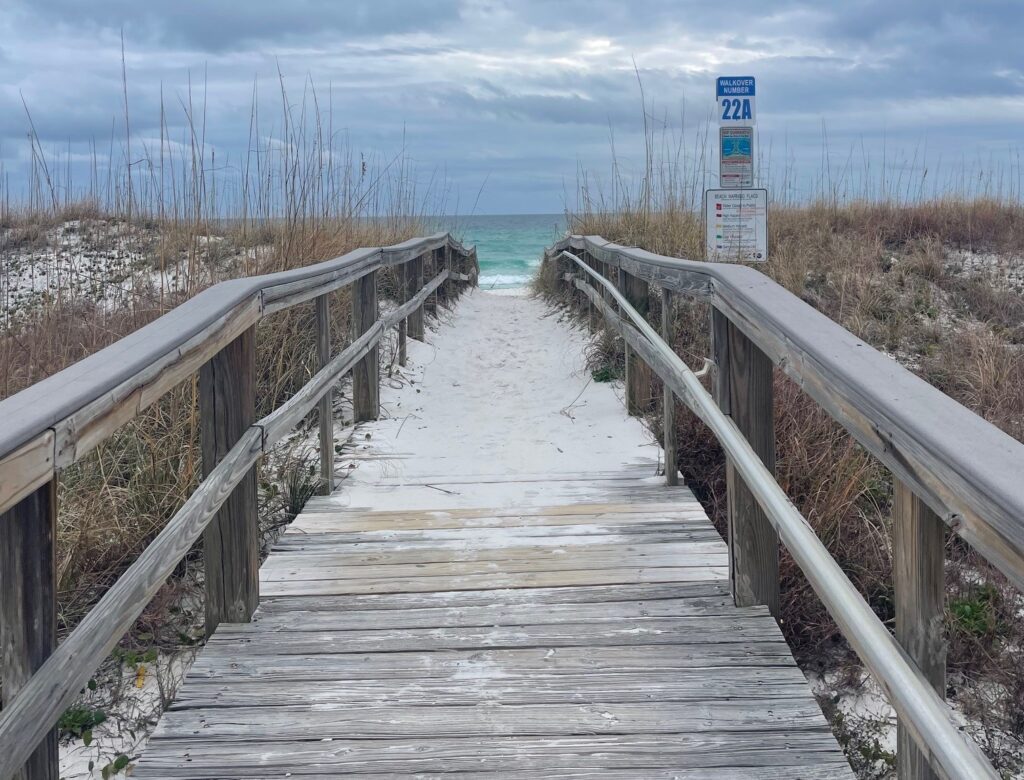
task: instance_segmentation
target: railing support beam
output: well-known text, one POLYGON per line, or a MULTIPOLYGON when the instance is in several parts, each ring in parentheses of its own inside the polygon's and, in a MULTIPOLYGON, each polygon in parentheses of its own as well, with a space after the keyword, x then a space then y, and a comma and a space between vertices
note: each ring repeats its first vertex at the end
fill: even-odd
MULTIPOLYGON (((333 469, 334 459, 333 391, 329 390, 320 401, 318 405, 321 490, 323 494, 328 495, 333 491, 334 481, 333 469)), ((330 299, 327 293, 316 298, 317 345, 318 369, 325 366, 331 361, 331 340, 330 299)))
MULTIPOLYGON (((2 651, 3 704, 5 708, 56 648, 56 583, 55 579, 56 481, 52 480, 27 496, 0 517, 0 644, 2 651)), ((56 728, 50 730, 22 768, 11 780, 56 780, 59 776, 59 759, 56 728)))
MULTIPOLYGON (((893 539, 894 559, 895 623, 896 638, 940 696, 945 696, 946 648, 943 634, 945 530, 941 520, 902 480, 894 479, 893 539)), ((897 773, 900 780, 936 780, 939 776, 929 765, 927 759, 902 723, 897 723, 897 773)))
MULTIPOLYGON (((238 484, 202 534, 206 585, 205 625, 208 638, 221 622, 248 622, 259 603, 259 534, 257 512, 255 468, 252 468, 238 484)), ((199 375, 199 395, 203 478, 207 476, 255 421, 255 327, 250 327, 202 366, 199 375)))
MULTIPOLYGON (((424 286, 425 279, 424 272, 424 259, 422 255, 404 264, 406 286, 405 291, 405 301, 411 300, 424 286)), ((424 307, 420 306, 408 317, 407 322, 408 337, 423 342, 425 334, 425 314, 424 307)))
MULTIPOLYGON (((651 407, 651 373, 649 367, 626 345, 625 351, 626 375, 625 379, 626 391, 626 403, 629 414, 640 417, 651 407)), ((641 279, 628 273, 620 267, 618 271, 617 287, 641 317, 646 318, 649 310, 649 302, 648 298, 649 288, 648 283, 641 279)))
MULTIPOLYGON (((712 343, 717 370, 714 396, 718 405, 733 421, 770 472, 775 471, 775 452, 773 402, 773 365, 770 359, 717 309, 712 308, 712 343)), ((766 605, 777 620, 780 613, 779 584, 779 538, 757 501, 732 464, 727 462, 727 496, 729 527, 730 576, 736 606, 766 605)))
MULTIPOLYGON (((675 420, 675 397, 668 384, 663 382, 663 447, 664 451, 666 484, 673 486, 678 485, 677 446, 675 420)), ((666 288, 662 288, 661 313, 661 325, 662 337, 668 345, 672 343, 673 311, 673 300, 671 291, 666 288)))
MULTIPOLYGON (((435 277, 439 269, 439 257, 438 250, 433 250, 424 257, 429 259, 424 263, 425 267, 425 279, 431 279, 435 277)), ((426 298, 424 309, 426 314, 436 317, 438 304, 438 295, 436 290, 426 298)), ((423 287, 424 279, 421 279, 417 291, 423 287)))
MULTIPOLYGON (((379 415, 379 346, 375 346, 357 364, 353 371, 353 407, 354 423, 377 419, 379 415)), ((359 338, 375 324, 379 315, 377 288, 377 272, 375 271, 360 278, 353 284, 352 297, 352 322, 353 340, 359 338)))

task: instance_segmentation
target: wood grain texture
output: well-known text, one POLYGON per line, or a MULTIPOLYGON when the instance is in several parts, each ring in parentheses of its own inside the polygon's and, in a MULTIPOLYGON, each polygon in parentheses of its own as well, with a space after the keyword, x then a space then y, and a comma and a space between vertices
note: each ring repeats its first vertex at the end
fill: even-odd
MULTIPOLYGON (((406 292, 409 300, 424 286, 425 275, 423 256, 418 256, 407 263, 408 271, 406 292)), ((418 340, 423 342, 425 335, 425 309, 421 306, 414 309, 407 318, 408 337, 418 340)))
MULTIPOLYGON (((2 708, 7 708, 57 646, 56 606, 56 568, 55 555, 57 507, 56 481, 52 480, 33 492, 0 517, 0 617, 0 674, 2 678, 2 708)), ((53 728, 48 731, 21 769, 13 775, 13 780, 57 780, 59 773, 57 730, 53 728)))
MULTIPOLYGON (((379 348, 375 343, 353 369, 352 389, 353 397, 353 418, 356 423, 377 419, 380 409, 379 377, 380 371, 379 348)), ((372 273, 354 283, 352 294, 352 336, 353 342, 371 329, 379 319, 379 311, 376 273, 372 273)))
MULTIPOLYGON (((304 512, 275 545, 262 572, 265 600, 251 624, 222 625, 196 661, 175 704, 165 714, 134 773, 134 777, 431 776, 453 773, 489 777, 851 777, 848 767, 776 625, 765 607, 736 608, 726 585, 727 548, 686 488, 657 486, 657 496, 632 504, 567 503, 535 508, 450 508, 380 512, 354 508, 304 512)), ((529 491, 572 484, 572 474, 545 483, 541 474, 501 475, 474 479, 529 491)), ((613 496, 636 478, 611 472, 593 478, 613 496)), ((420 486, 395 484, 381 487, 416 497, 420 486)))
MULTIPOLYGON (((321 491, 328 496, 334 489, 334 426, 333 393, 328 389, 318 404, 319 432, 318 440, 319 444, 321 491)), ((316 300, 317 351, 318 369, 324 368, 331 360, 331 340, 330 299, 329 295, 321 295, 316 300)))
MULTIPOLYGON (((626 401, 627 409, 632 416, 643 416, 650 408, 652 399, 651 384, 651 370, 627 345, 626 350, 626 401)), ((646 317, 649 310, 649 291, 647 282, 619 267, 618 272, 618 289, 626 297, 630 304, 641 316, 646 317)), ((603 319, 602 314, 595 309, 598 320, 603 319)))
MULTIPOLYGON (((712 311, 712 326, 714 359, 717 366, 715 396, 720 408, 729 416, 771 473, 775 470, 775 449, 772 363, 749 339, 717 310, 712 311)), ((777 619, 780 613, 779 578, 779 539, 767 516, 731 463, 727 459, 727 497, 729 525, 730 573, 737 607, 764 603, 777 619)))
MULTIPOLYGON (((904 484, 897 480, 894 485, 893 530, 893 556, 896 638, 941 697, 945 698, 946 646, 943 628, 945 584, 944 571, 945 547, 945 529, 941 520, 904 484)), ((897 769, 899 778, 909 780, 936 780, 939 776, 930 766, 926 756, 916 745, 905 727, 898 722, 897 735, 897 769)))
MULTIPOLYGON (((675 396, 670 387, 663 383, 663 448, 665 463, 664 469, 667 485, 678 485, 679 477, 677 459, 677 444, 675 414, 675 396)), ((661 298, 661 331, 663 339, 668 343, 672 343, 674 322, 673 311, 674 304, 671 291, 663 287, 661 298)))
MULTIPOLYGON (((259 533, 257 517, 256 476, 254 468, 239 482, 203 533, 203 556, 205 572, 205 616, 206 635, 210 636, 221 622, 243 622, 249 620, 259 603, 259 533)), ((252 426, 255 416, 255 330, 253 326, 217 354, 201 369, 199 379, 199 398, 203 478, 209 477, 220 462, 252 426)))
POLYGON ((54 459, 54 446, 55 439, 53 431, 47 430, 38 436, 15 450, 0 460, 0 506, 11 509, 19 502, 52 480, 55 476, 54 459))

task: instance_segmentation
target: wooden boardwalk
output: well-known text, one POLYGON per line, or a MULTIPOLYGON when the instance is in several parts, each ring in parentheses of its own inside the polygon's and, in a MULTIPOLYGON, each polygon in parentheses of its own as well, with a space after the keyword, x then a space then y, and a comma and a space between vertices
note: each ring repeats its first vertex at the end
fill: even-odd
POLYGON ((262 604, 251 624, 221 624, 195 663, 177 700, 163 718, 133 776, 139 778, 390 777, 444 775, 537 778, 848 778, 851 772, 779 630, 764 608, 735 608, 729 595, 727 548, 688 489, 652 481, 653 466, 641 464, 609 473, 386 480, 368 491, 421 510, 373 511, 358 506, 340 510, 334 497, 313 500, 277 544, 261 571, 262 604), (523 496, 517 507, 473 507, 475 493, 488 495, 496 482, 523 496))

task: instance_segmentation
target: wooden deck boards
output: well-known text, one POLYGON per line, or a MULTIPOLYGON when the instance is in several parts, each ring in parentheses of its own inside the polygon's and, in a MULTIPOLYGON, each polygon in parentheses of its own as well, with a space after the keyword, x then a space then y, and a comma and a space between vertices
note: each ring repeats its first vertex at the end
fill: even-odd
POLYGON ((850 778, 850 770, 774 621, 763 608, 735 608, 728 593, 726 547, 688 490, 657 485, 636 467, 622 472, 581 475, 395 480, 371 489, 425 501, 421 508, 386 512, 339 506, 337 496, 313 501, 275 547, 261 571, 262 603, 252 624, 222 624, 199 656, 173 706, 164 716, 133 776, 137 778, 430 777, 449 774, 501 778, 850 778), (475 488, 497 482, 523 489, 524 502, 515 508, 474 508, 475 488))

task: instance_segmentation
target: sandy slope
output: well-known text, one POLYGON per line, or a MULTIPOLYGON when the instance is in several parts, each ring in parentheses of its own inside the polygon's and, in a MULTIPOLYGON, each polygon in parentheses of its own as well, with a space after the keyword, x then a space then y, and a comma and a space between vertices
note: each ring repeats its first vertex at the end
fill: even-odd
MULTIPOLYGON (((592 382, 585 365, 586 336, 537 299, 476 290, 464 296, 436 329, 428 333, 426 344, 410 341, 408 366, 382 386, 382 420, 361 427, 355 438, 357 450, 340 471, 348 473, 335 500, 346 505, 388 508, 386 497, 372 487, 383 479, 399 482, 425 481, 434 476, 575 473, 615 470, 645 463, 653 480, 659 455, 658 445, 640 423, 626 415, 621 399, 621 387, 592 382)), ((522 497, 499 486, 487 489, 487 495, 467 495, 458 504, 502 507, 523 501, 522 497)), ((451 494, 427 489, 423 500, 434 498, 451 504, 451 494)))

